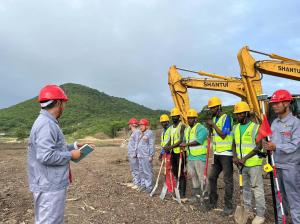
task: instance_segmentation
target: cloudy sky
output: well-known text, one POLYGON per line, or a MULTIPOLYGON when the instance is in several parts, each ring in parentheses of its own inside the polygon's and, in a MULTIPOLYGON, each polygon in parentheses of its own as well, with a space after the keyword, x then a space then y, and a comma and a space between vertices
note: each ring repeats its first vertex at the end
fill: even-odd
MULTIPOLYGON (((41 87, 48 83, 62 84, 68 82, 83 84, 114 96, 123 97, 151 108, 170 109, 173 105, 167 82, 168 69, 172 64, 188 69, 199 70, 226 75, 239 76, 239 68, 236 56, 238 51, 242 46, 247 45, 254 49, 300 60, 300 1, 258 0, 192 0, 188 1, 170 0, 106 0, 0 0, 0 108, 5 108, 37 95, 41 87)), ((200 109, 206 104, 209 97, 216 95, 222 98, 225 104, 232 104, 239 99, 231 95, 217 92, 190 90, 191 106, 200 109)), ((270 95, 275 89, 287 87, 294 93, 299 93, 299 82, 264 76, 263 82, 264 92, 270 95)), ((195 75, 182 73, 185 77, 195 75)))

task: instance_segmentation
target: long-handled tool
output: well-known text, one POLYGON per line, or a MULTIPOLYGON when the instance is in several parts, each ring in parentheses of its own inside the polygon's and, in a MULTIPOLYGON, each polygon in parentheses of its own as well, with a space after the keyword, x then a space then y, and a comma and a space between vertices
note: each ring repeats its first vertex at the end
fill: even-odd
POLYGON ((165 162, 165 168, 164 172, 165 178, 165 182, 160 195, 160 199, 162 200, 164 199, 167 192, 167 187, 166 180, 167 170, 166 172, 167 168, 167 159, 165 154, 163 159, 165 162))
POLYGON ((239 224, 246 224, 248 219, 248 213, 246 209, 244 208, 243 193, 243 178, 242 171, 243 167, 239 167, 238 165, 239 173, 239 177, 240 195, 240 205, 237 206, 236 209, 234 216, 235 222, 239 224))
POLYGON ((154 194, 158 186, 158 183, 162 168, 164 163, 164 158, 161 163, 161 164, 158 175, 156 181, 156 183, 150 194, 150 196, 151 198, 154 194))
POLYGON ((175 190, 176 199, 178 203, 181 203, 181 201, 179 189, 179 185, 181 173, 182 157, 182 152, 180 152, 180 157, 179 162, 178 173, 177 184, 175 190))
POLYGON ((212 137, 208 136, 207 143, 206 161, 204 172, 203 180, 201 184, 201 187, 202 195, 200 199, 200 206, 204 206, 205 201, 208 200, 207 178, 208 170, 209 159, 210 151, 211 138, 212 137))

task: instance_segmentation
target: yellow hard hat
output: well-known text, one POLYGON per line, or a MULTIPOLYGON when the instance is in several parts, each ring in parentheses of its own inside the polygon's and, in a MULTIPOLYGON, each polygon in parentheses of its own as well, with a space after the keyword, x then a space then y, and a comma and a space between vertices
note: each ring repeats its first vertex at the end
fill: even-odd
POLYGON ((181 114, 179 109, 175 107, 175 108, 172 109, 171 112, 170 116, 177 116, 181 114))
POLYGON ((215 97, 211 97, 208 102, 208 108, 209 108, 221 105, 222 104, 221 100, 217 97, 213 96, 215 97))
POLYGON ((187 115, 187 117, 198 117, 198 114, 196 110, 194 109, 189 109, 187 115))
POLYGON ((236 103, 234 107, 234 112, 232 113, 237 113, 248 112, 250 111, 250 107, 249 106, 246 102, 242 101, 237 103, 236 103))
POLYGON ((165 122, 169 121, 169 116, 166 114, 162 114, 160 117, 160 122, 165 122))

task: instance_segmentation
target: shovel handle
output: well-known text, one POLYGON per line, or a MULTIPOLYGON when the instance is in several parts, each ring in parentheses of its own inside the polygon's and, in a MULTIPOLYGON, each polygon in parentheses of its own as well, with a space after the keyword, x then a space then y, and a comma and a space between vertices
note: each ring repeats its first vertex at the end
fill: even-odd
POLYGON ((209 136, 207 140, 207 148, 206 157, 206 161, 204 173, 204 176, 207 177, 208 169, 209 157, 210 147, 211 141, 211 137, 209 136))
POLYGON ((161 172, 164 162, 164 160, 162 160, 159 172, 156 180, 156 183, 157 185, 161 172))
POLYGON ((181 171, 182 159, 182 152, 180 152, 179 164, 178 171, 178 182, 179 180, 179 179, 181 175, 181 171))
POLYGON ((169 173, 171 185, 171 189, 173 193, 174 192, 174 188, 173 181, 172 171, 170 169, 169 173))
POLYGON ((165 154, 163 158, 163 159, 165 163, 164 175, 166 176, 166 175, 167 171, 166 173, 167 167, 166 168, 167 164, 167 159, 165 154))

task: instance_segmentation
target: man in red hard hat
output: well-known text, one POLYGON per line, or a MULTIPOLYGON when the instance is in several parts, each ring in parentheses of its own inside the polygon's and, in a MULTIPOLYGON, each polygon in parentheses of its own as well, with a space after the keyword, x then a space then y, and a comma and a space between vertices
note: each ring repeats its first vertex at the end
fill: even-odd
POLYGON ((30 135, 28 145, 28 174, 30 191, 33 193, 35 213, 35 224, 44 223, 63 223, 67 187, 71 179, 71 174, 69 166, 70 159, 78 159, 80 156, 80 151, 77 149, 83 145, 76 142, 73 144, 65 144, 64 136, 59 126, 58 120, 61 116, 68 98, 62 89, 56 85, 47 85, 41 89, 38 99, 41 106, 40 114, 33 124, 30 135))
MULTIPOLYGON (((271 127, 272 131, 271 142, 263 141, 263 147, 268 150, 274 152, 274 161, 276 165, 279 186, 282 196, 284 209, 286 214, 290 213, 294 224, 300 224, 300 151, 300 120, 294 116, 292 114, 290 110, 290 104, 292 100, 291 94, 286 90, 281 89, 274 92, 271 98, 270 102, 277 117, 272 123, 271 127)), ((282 223, 280 207, 278 201, 277 205, 278 223, 282 223)))
POLYGON ((152 163, 155 151, 155 139, 153 133, 149 128, 150 124, 149 120, 145 119, 141 119, 139 122, 140 127, 140 131, 138 136, 137 147, 137 155, 139 162, 139 173, 141 181, 139 191, 149 193, 151 193, 152 189, 152 178, 153 174, 152 167, 152 163))
POLYGON ((138 128, 139 121, 135 118, 131 118, 128 122, 128 124, 130 131, 130 135, 128 143, 128 157, 130 165, 132 177, 132 182, 127 184, 127 186, 132 188, 134 189, 138 189, 140 185, 141 182, 139 172, 139 165, 137 155, 136 145, 138 138, 139 131, 138 128))

